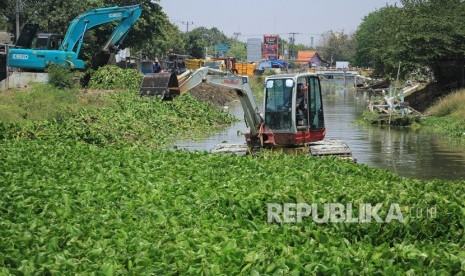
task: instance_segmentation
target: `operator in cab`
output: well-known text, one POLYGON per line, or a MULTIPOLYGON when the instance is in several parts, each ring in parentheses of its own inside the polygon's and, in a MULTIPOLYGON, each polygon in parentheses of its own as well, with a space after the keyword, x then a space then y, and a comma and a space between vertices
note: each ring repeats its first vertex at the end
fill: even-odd
POLYGON ((153 69, 154 73, 160 73, 162 69, 160 64, 158 60, 159 59, 155 59, 155 60, 153 64, 153 69))
POLYGON ((300 83, 297 85, 296 104, 296 119, 298 127, 298 128, 306 126, 308 121, 307 109, 306 92, 307 88, 304 84, 300 83))

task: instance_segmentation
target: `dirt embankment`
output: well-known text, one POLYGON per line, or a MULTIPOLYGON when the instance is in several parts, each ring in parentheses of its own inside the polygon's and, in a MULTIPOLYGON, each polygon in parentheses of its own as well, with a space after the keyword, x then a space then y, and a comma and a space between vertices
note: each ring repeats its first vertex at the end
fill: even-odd
POLYGON ((189 91, 195 98, 201 101, 206 102, 210 102, 216 106, 224 106, 233 101, 238 100, 238 97, 235 92, 229 89, 209 84, 203 83, 189 91))
POLYGON ((411 107, 420 112, 424 112, 430 107, 436 103, 440 98, 445 96, 449 94, 454 90, 449 87, 445 88, 436 83, 432 83, 427 86, 422 90, 416 92, 404 98, 406 102, 407 101, 411 107))

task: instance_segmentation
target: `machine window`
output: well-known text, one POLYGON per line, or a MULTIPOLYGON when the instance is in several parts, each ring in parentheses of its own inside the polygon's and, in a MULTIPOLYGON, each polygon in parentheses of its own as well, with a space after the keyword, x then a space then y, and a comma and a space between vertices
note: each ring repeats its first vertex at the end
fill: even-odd
POLYGON ((293 87, 286 87, 286 79, 280 79, 278 80, 273 80, 267 83, 266 95, 265 114, 265 122, 267 126, 271 129, 280 130, 290 130, 292 127, 292 91, 293 87))

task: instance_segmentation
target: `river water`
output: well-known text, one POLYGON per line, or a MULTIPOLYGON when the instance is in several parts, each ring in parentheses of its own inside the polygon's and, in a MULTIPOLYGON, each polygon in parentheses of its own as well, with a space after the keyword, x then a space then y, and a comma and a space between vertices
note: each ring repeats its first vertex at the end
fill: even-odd
MULTIPOLYGON (((446 137, 418 131, 413 131, 408 128, 357 126, 352 124, 366 108, 368 96, 351 88, 345 88, 339 83, 322 82, 325 119, 327 138, 336 138, 344 140, 349 146, 358 163, 388 170, 403 176, 424 179, 441 179, 454 180, 465 179, 465 145, 459 143, 446 137)), ((242 132, 247 132, 248 129, 243 121, 243 113, 238 101, 229 105, 229 112, 241 120, 220 132, 198 140, 189 140, 179 141, 174 145, 178 148, 192 150, 210 150, 216 145, 223 142, 240 144, 244 143, 242 132)))

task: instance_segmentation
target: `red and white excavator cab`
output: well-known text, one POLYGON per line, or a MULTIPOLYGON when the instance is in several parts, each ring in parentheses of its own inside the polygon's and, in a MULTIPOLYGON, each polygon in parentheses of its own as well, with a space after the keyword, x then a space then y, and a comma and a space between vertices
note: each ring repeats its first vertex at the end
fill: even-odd
POLYGON ((324 121, 323 108, 320 81, 317 75, 306 73, 300 74, 276 75, 265 78, 264 104, 263 112, 264 116, 264 125, 260 131, 261 140, 264 145, 289 147, 290 146, 302 146, 308 143, 324 140, 326 132, 324 121))

